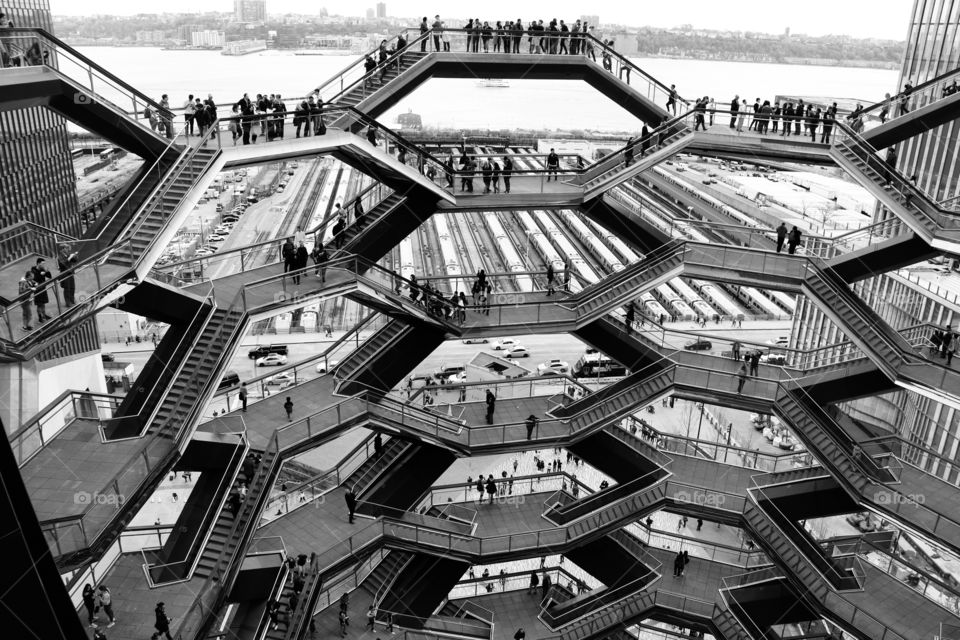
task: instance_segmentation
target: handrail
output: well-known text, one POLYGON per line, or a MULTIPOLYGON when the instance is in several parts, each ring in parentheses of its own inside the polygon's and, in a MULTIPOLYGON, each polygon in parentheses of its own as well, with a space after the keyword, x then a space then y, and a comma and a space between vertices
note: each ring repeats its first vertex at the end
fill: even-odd
POLYGON ((52 439, 76 420, 81 419, 98 420, 106 402, 108 411, 114 412, 119 406, 123 398, 106 394, 66 390, 40 410, 27 422, 9 436, 10 444, 17 460, 18 466, 22 467, 52 439), (62 412, 64 420, 54 431, 45 433, 44 426, 62 412), (24 449, 36 439, 36 447, 25 453, 24 449), (94 409, 94 415, 82 415, 90 409, 94 409))
MULTIPOLYGON (((960 68, 956 68, 945 72, 911 88, 910 94, 899 92, 889 98, 885 98, 862 109, 859 114, 862 115, 867 114, 882 108, 886 105, 891 111, 897 111, 896 107, 904 100, 911 100, 919 94, 951 78, 955 80, 960 76, 960 68)), ((904 113, 897 115, 891 114, 891 119, 895 119, 904 113)), ((942 99, 943 95, 941 98, 935 98, 932 102, 942 99)))
POLYGON ((153 564, 147 561, 146 554, 147 549, 142 549, 144 573, 151 588, 163 585, 189 580, 202 555, 202 551, 213 532, 218 517, 223 511, 230 494, 229 489, 233 484, 241 468, 240 462, 249 449, 244 430, 234 447, 234 451, 228 463, 227 468, 233 467, 233 473, 223 475, 214 494, 221 496, 219 500, 210 500, 199 527, 195 530, 183 560, 159 564, 153 564), (174 571, 177 566, 186 568, 185 575, 176 575, 164 581, 163 576, 167 571, 174 571))

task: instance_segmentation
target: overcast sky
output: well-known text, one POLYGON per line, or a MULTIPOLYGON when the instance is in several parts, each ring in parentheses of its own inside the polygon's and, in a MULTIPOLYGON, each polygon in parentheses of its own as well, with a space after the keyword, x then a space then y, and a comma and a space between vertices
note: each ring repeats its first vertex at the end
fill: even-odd
MULTIPOLYGON (((748 0, 687 0, 679 2, 608 0, 560 0, 524 2, 522 11, 517 15, 520 4, 513 0, 485 0, 481 3, 463 2, 424 3, 411 0, 387 0, 387 15, 405 17, 441 13, 454 16, 477 14, 483 19, 521 18, 525 23, 530 17, 568 19, 586 13, 599 15, 601 22, 613 22, 637 26, 672 27, 687 23, 704 28, 782 33, 787 26, 794 33, 806 33, 811 35, 844 34, 860 37, 876 37, 901 40, 906 37, 908 16, 914 0, 815 0, 756 3, 748 0)), ((58 15, 155 13, 162 12, 233 11, 233 0, 166 0, 146 2, 142 0, 51 0, 53 13, 58 15)), ((331 14, 361 15, 376 2, 371 0, 267 0, 267 13, 313 13, 324 5, 331 14)))

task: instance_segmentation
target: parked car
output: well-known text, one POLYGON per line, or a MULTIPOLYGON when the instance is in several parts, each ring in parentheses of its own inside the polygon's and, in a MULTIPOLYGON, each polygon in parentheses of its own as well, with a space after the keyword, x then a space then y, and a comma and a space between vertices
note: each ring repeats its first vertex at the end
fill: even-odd
POLYGON ((327 362, 321 362, 316 365, 316 372, 320 374, 325 374, 328 370, 329 365, 329 370, 333 370, 339 363, 339 360, 331 360, 327 362))
POLYGON ((465 365, 458 363, 452 363, 450 364, 443 364, 438 370, 436 376, 437 379, 443 382, 447 382, 452 377, 465 373, 465 365))
POLYGON ((773 353, 761 355, 760 362, 771 365, 782 366, 787 363, 787 358, 785 354, 773 353))
POLYGON ((287 364, 287 356, 274 353, 257 359, 255 362, 256 366, 260 367, 265 366, 281 366, 287 364))
POLYGON ((685 349, 683 350, 698 351, 712 350, 712 343, 708 340, 701 338, 696 339, 685 343, 683 347, 685 349))
POLYGON ((294 384, 296 380, 295 376, 293 372, 285 371, 287 372, 282 372, 270 377, 266 380, 265 384, 269 386, 279 386, 282 388, 294 384))
POLYGON ((462 344, 486 344, 490 341, 486 338, 482 337, 470 337, 462 340, 462 344))
POLYGON ((526 348, 519 345, 511 346, 506 354, 507 359, 508 358, 514 359, 519 358, 525 358, 530 356, 530 354, 526 348))
POLYGON ((272 354, 288 355, 288 346, 283 344, 273 344, 269 345, 260 345, 249 351, 247 356, 251 359, 257 359, 272 354))
POLYGON ((507 350, 517 344, 515 340, 511 338, 504 338, 494 342, 492 346, 493 350, 507 350))
POLYGON ((789 336, 781 336, 775 339, 768 340, 767 343, 776 347, 782 348, 786 348, 789 343, 789 336))

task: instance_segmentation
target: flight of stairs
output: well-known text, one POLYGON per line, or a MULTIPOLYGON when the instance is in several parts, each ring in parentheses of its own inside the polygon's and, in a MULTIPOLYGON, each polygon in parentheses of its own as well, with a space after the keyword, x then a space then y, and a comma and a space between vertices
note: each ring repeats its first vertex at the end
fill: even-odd
POLYGON ((180 158, 176 164, 167 172, 157 192, 140 209, 127 226, 123 239, 129 238, 132 245, 131 251, 121 251, 107 259, 108 263, 129 267, 134 266, 144 254, 167 223, 170 217, 175 213, 190 190, 194 188, 197 180, 207 169, 220 150, 215 147, 199 147, 192 153, 180 158))
POLYGON ((338 104, 347 105, 355 107, 368 98, 382 87, 389 85, 391 81, 417 63, 428 54, 409 47, 400 58, 399 71, 396 58, 391 58, 382 84, 379 79, 379 71, 375 71, 366 83, 366 90, 362 84, 358 84, 350 90, 328 99, 328 102, 334 102, 338 104))
POLYGON ((343 482, 343 486, 354 487, 359 500, 363 499, 363 493, 375 483, 381 473, 397 460, 412 444, 408 441, 404 441, 398 438, 392 438, 383 445, 383 452, 381 456, 372 455, 343 482))
POLYGON ((571 431, 575 433, 608 425, 634 412, 660 395, 670 390, 673 380, 673 367, 652 374, 646 370, 639 371, 584 397, 576 403, 569 406, 567 414, 574 414, 570 421, 571 431))
POLYGON ((338 391, 350 381, 355 378, 365 365, 382 354, 384 349, 411 329, 410 325, 402 321, 393 319, 364 341, 360 347, 351 352, 335 370, 335 377, 339 381, 338 391))
POLYGON ((361 588, 374 598, 382 598, 386 590, 405 564, 413 557, 413 553, 397 549, 389 550, 387 555, 367 577, 361 584, 361 588))
POLYGON ((342 249, 338 252, 335 248, 334 239, 329 240, 327 250, 332 259, 341 253, 346 254, 351 253, 351 243, 362 231, 378 221, 386 214, 402 203, 406 199, 404 195, 394 192, 382 200, 364 214, 359 223, 355 221, 341 233, 343 237, 342 249))

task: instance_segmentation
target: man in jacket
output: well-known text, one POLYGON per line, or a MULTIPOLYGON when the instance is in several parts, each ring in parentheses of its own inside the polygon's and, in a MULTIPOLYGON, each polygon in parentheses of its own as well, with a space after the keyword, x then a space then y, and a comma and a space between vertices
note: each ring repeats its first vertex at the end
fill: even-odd
POLYGON ((281 253, 284 264, 284 273, 295 271, 296 248, 291 238, 287 238, 282 247, 281 253))
POLYGON ((550 176, 553 176, 554 181, 558 181, 559 158, 555 151, 552 147, 547 158, 547 181, 550 182, 550 176))

